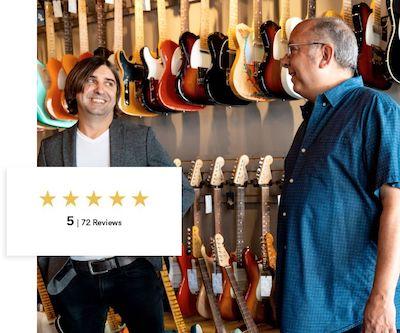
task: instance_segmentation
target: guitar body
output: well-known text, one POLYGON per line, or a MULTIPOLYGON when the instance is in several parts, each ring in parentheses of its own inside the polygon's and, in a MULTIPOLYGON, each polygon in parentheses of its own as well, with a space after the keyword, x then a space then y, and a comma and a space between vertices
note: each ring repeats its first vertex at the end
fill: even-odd
POLYGON ((141 86, 144 76, 144 70, 142 65, 134 63, 127 59, 123 49, 115 54, 115 62, 119 70, 121 85, 121 95, 119 101, 119 108, 125 113, 132 116, 155 117, 157 116, 157 114, 147 111, 139 101, 137 98, 141 92, 141 86))
POLYGON ((258 75, 258 80, 260 88, 265 94, 283 98, 287 97, 286 93, 282 85, 281 78, 281 70, 280 55, 286 51, 280 50, 280 37, 278 33, 280 28, 274 21, 267 21, 261 25, 260 30, 261 36, 266 54, 266 58, 265 62, 261 63, 258 75))
MULTIPOLYGON (((231 284, 228 277, 227 273, 225 269, 221 267, 222 275, 223 291, 219 298, 219 306, 221 317, 225 320, 231 321, 240 319, 240 312, 236 300, 232 297, 231 292, 231 284)), ((230 263, 234 261, 231 256, 230 263)))
POLYGON ((259 87, 256 78, 256 70, 262 61, 264 51, 261 45, 256 45, 253 37, 252 36, 252 29, 244 24, 238 24, 235 29, 234 40, 237 48, 235 59, 231 69, 231 72, 229 78, 229 83, 234 93, 240 98, 251 101, 268 101, 259 87))
POLYGON ((197 36, 190 32, 184 32, 179 40, 180 47, 183 57, 182 67, 177 78, 177 90, 182 98, 189 103, 193 103, 203 105, 209 105, 214 103, 208 96, 206 92, 205 81, 205 76, 208 68, 211 67, 211 59, 210 54, 200 50, 200 40, 197 36))
POLYGON ((64 108, 62 104, 62 92, 64 88, 65 84, 66 74, 62 66, 61 62, 54 58, 50 58, 47 63, 46 66, 50 79, 50 85, 47 90, 46 95, 46 107, 48 111, 55 119, 62 120, 75 120, 78 118, 70 114, 64 108))
POLYGON ((399 29, 400 21, 400 0, 387 0, 387 6, 389 15, 391 20, 392 28, 391 36, 390 37, 387 52, 387 64, 389 72, 392 78, 398 83, 400 83, 400 65, 399 61, 400 57, 400 33, 399 29))
POLYGON ((229 60, 233 55, 233 51, 230 51, 228 47, 228 37, 219 32, 215 32, 208 37, 208 44, 212 60, 212 65, 207 72, 205 78, 206 91, 210 99, 212 99, 216 103, 230 105, 247 105, 249 102, 239 98, 236 96, 229 85, 229 60))
POLYGON ((166 114, 172 111, 167 108, 162 104, 158 94, 159 88, 159 80, 161 79, 164 69, 161 58, 154 58, 151 53, 148 47, 143 47, 140 52, 140 56, 144 67, 144 79, 142 83, 142 89, 139 98, 142 104, 148 111, 160 114, 166 114))
POLYGON ((369 86, 384 90, 390 89, 392 83, 385 78, 390 76, 386 69, 385 58, 385 53, 381 47, 381 39, 379 35, 373 31, 373 16, 371 8, 366 3, 360 3, 353 6, 352 10, 354 26, 359 31, 355 31, 359 48, 358 67, 359 74, 361 75, 365 84, 369 86))
POLYGON ((78 61, 78 58, 74 56, 71 54, 66 54, 62 57, 61 64, 67 76, 69 73, 78 61))
POLYGON ((46 125, 57 128, 68 128, 73 126, 77 121, 66 121, 53 119, 47 112, 45 108, 45 104, 47 80, 47 74, 44 72, 46 71, 44 65, 39 61, 37 61, 37 119, 41 124, 46 125))
POLYGON ((193 259, 192 255, 188 255, 186 251, 185 246, 183 246, 182 251, 182 256, 177 257, 178 262, 182 275, 182 279, 178 291, 177 296, 177 300, 179 304, 183 317, 187 317, 192 316, 196 314, 196 295, 191 294, 189 287, 189 283, 187 270, 192 268, 191 261, 193 259))
POLYGON ((163 105, 175 111, 200 111, 205 107, 198 105, 193 105, 189 104, 178 95, 176 87, 177 87, 177 75, 182 66, 182 57, 180 48, 176 43, 170 40, 165 40, 160 44, 161 56, 163 63, 164 70, 159 83, 159 97, 163 105))

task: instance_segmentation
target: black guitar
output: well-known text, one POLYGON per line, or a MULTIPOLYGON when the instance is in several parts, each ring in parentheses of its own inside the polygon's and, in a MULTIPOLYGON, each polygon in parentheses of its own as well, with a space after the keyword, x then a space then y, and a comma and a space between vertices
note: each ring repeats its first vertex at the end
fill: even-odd
POLYGON ((399 35, 400 13, 400 0, 386 0, 388 12, 392 25, 392 29, 387 50, 387 64, 389 72, 392 78, 398 83, 400 83, 400 44, 399 35))
POLYGON ((210 35, 207 40, 210 53, 211 53, 212 65, 206 73, 205 80, 206 92, 210 99, 220 104, 235 105, 246 105, 250 102, 241 99, 236 96, 229 85, 229 73, 235 58, 234 30, 238 22, 238 0, 230 0, 229 27, 228 37, 220 32, 216 32, 210 35))

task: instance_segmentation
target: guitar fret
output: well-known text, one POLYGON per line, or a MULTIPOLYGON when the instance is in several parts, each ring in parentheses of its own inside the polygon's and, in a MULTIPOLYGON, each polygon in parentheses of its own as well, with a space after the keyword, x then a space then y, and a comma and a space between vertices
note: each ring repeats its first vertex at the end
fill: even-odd
POLYGON ((229 18, 228 39, 228 46, 230 50, 236 50, 236 47, 234 41, 234 37, 233 39, 235 29, 237 24, 238 24, 238 0, 230 0, 229 3, 229 18))
POLYGON ((157 8, 158 24, 158 28, 159 36, 158 41, 159 39, 159 46, 165 39, 166 41, 166 9, 165 0, 157 0, 157 8))
POLYGON ((349 27, 353 29, 352 14, 352 4, 351 0, 342 0, 342 13, 341 13, 344 20, 349 27))
POLYGON ((98 47, 106 47, 106 38, 105 21, 104 4, 104 0, 96 0, 96 5, 95 5, 97 17, 97 23, 96 36, 98 47))
POLYGON ((47 319, 50 321, 57 317, 56 316, 56 315, 49 296, 43 280, 42 275, 38 266, 37 267, 37 288, 47 319))
POLYGON ((55 39, 54 23, 53 8, 52 4, 49 1, 45 1, 45 15, 46 27, 46 31, 47 49, 48 59, 52 58, 56 58, 55 39))
POLYGON ((114 52, 116 52, 123 49, 123 1, 121 0, 114 0, 114 44, 113 48, 114 52))
POLYGON ((70 14, 68 10, 68 5, 67 1, 64 0, 63 5, 63 15, 64 35, 64 42, 65 54, 73 54, 73 49, 72 32, 72 28, 70 14))
POLYGON ((181 34, 182 34, 187 31, 189 31, 189 0, 181 0, 180 3, 180 16, 181 30, 181 34))
POLYGON ((213 191, 214 207, 214 213, 215 233, 221 233, 222 229, 221 228, 221 188, 214 187, 213 191))
POLYGON ((257 44, 262 43, 261 37, 259 29, 262 23, 262 4, 261 0, 253 0, 253 38, 255 43, 257 44))
POLYGON ((381 1, 379 0, 374 0, 373 12, 374 18, 374 24, 376 27, 380 27, 381 25, 381 1))
POLYGON ((200 188, 194 188, 195 195, 193 207, 194 213, 194 226, 200 227, 201 218, 200 205, 200 188))
POLYGON ((241 186, 238 186, 237 189, 236 203, 237 207, 236 212, 236 219, 237 227, 236 238, 237 236, 236 245, 236 252, 238 267, 242 267, 243 264, 242 259, 242 253, 244 248, 243 231, 243 227, 245 215, 245 205, 244 201, 245 197, 245 188, 241 186))
POLYGON ((140 51, 144 46, 144 28, 143 7, 143 1, 141 0, 135 0, 135 6, 134 10, 135 20, 135 44, 133 48, 134 52, 134 59, 136 63, 140 63, 140 51))

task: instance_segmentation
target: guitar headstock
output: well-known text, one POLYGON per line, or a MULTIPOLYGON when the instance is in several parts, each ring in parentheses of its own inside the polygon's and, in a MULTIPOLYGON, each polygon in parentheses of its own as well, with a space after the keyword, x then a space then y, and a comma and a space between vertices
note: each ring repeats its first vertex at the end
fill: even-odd
POLYGON ((224 239, 222 235, 218 233, 215 236, 215 252, 216 260, 219 266, 224 267, 230 266, 230 265, 229 261, 230 257, 224 246, 224 239))
POLYGON ((175 158, 173 161, 173 163, 174 163, 176 167, 181 167, 182 165, 182 163, 180 159, 179 158, 175 158))
POLYGON ((271 155, 266 155, 265 157, 261 157, 260 161, 259 162, 259 166, 257 170, 257 177, 256 175, 258 185, 263 186, 268 185, 272 179, 271 167, 270 167, 273 162, 273 159, 271 155))
POLYGON ((224 179, 224 175, 222 171, 222 167, 224 166, 225 162, 224 158, 220 156, 219 155, 211 166, 210 174, 208 178, 208 183, 213 186, 218 187, 222 185, 225 180, 224 179))
POLYGON ((200 187, 202 180, 201 169, 203 165, 203 161, 201 159, 197 159, 195 162, 191 162, 193 163, 192 169, 190 170, 188 178, 191 186, 194 187, 200 187))
POLYGON ((240 156, 233 170, 232 177, 234 184, 240 186, 244 186, 245 184, 248 180, 248 175, 246 167, 248 165, 249 161, 249 157, 247 155, 243 155, 241 156, 240 156))
POLYGON ((202 246, 202 242, 200 234, 200 230, 198 226, 193 226, 192 229, 192 251, 193 255, 195 258, 199 258, 202 257, 202 253, 201 250, 202 246))

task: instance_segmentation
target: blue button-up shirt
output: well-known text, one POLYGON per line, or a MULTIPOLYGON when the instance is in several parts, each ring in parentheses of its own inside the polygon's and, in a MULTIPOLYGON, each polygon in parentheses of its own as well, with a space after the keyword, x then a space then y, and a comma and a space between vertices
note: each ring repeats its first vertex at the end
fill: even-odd
MULTIPOLYGON (((400 188, 400 106, 386 94, 364 87, 360 76, 348 80, 318 96, 314 105, 309 102, 303 107, 304 121, 299 128, 285 162, 285 179, 279 211, 277 248, 278 254, 277 287, 282 332, 310 333, 315 332, 342 332, 362 323, 364 309, 372 287, 376 263, 378 227, 382 207, 379 198, 379 188, 386 183, 400 188)), ((395 301, 397 308, 397 327, 400 328, 400 287, 398 283, 395 301)))

